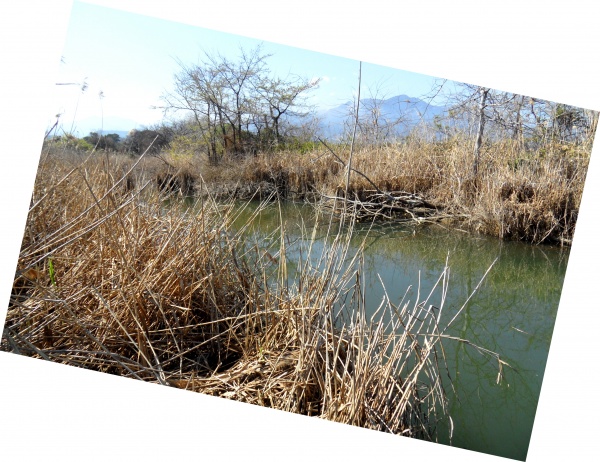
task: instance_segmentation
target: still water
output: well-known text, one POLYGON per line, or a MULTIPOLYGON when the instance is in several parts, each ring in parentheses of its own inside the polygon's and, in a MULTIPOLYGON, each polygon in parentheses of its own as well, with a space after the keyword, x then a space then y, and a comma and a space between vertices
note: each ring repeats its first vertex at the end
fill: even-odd
MULTIPOLYGON (((457 394, 449 393, 451 415, 454 423, 453 446, 520 460, 526 457, 568 259, 568 250, 549 247, 537 247, 517 242, 504 242, 494 238, 478 236, 436 225, 406 226, 396 224, 375 226, 357 225, 350 243, 356 253, 364 240, 364 263, 365 291, 368 309, 374 310, 379 306, 385 291, 392 302, 398 304, 403 298, 415 301, 420 290, 420 301, 435 286, 447 263, 451 271, 444 308, 450 317, 464 304, 492 263, 498 259, 480 287, 447 333, 465 339, 499 354, 512 368, 503 368, 504 377, 498 384, 498 362, 460 342, 445 342, 449 369, 457 394)), ((280 238, 278 227, 283 222, 289 244, 288 259, 292 265, 297 257, 292 250, 302 235, 310 237, 315 215, 311 206, 287 204, 267 206, 244 232, 247 239, 277 246, 280 238), (302 226, 309 230, 302 233, 302 226)), ((322 226, 317 233, 313 250, 327 249, 328 241, 322 226)), ((240 227, 256 209, 256 205, 249 205, 236 222, 240 227)), ((440 440, 448 444, 447 431, 440 429, 440 440)), ((439 298, 430 300, 434 304, 440 302, 439 298)))

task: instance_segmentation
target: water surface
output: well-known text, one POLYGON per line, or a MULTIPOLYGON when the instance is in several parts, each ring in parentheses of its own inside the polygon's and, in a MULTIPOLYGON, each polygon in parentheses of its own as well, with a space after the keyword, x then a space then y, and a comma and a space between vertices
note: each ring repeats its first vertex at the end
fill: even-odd
MULTIPOLYGON (((450 412, 454 423, 453 446, 520 460, 526 457, 568 258, 568 250, 502 241, 495 238, 474 235, 436 225, 406 226, 397 225, 357 226, 351 244, 354 253, 364 241, 364 263, 365 291, 368 309, 373 311, 379 306, 385 291, 393 303, 399 303, 404 296, 413 301, 423 299, 435 285, 447 263, 450 269, 450 279, 443 313, 447 321, 463 305, 494 261, 493 267, 447 334, 464 338, 499 354, 512 368, 503 367, 503 375, 498 384, 498 363, 464 343, 445 342, 448 364, 457 394, 450 394, 450 412)), ((293 252, 295 242, 303 236, 302 227, 312 231, 315 213, 310 206, 289 204, 273 205, 261 212, 246 233, 249 242, 255 240, 276 250, 279 244, 278 226, 283 221, 289 245, 288 258, 292 266, 298 255, 293 252)), ((325 223, 317 231, 313 250, 318 253, 329 245, 325 223)), ((255 210, 256 205, 249 205, 238 221, 239 226, 255 210)), ((428 302, 438 306, 442 296, 436 292, 428 302)), ((442 442, 448 443, 447 432, 442 429, 440 435, 442 442)))

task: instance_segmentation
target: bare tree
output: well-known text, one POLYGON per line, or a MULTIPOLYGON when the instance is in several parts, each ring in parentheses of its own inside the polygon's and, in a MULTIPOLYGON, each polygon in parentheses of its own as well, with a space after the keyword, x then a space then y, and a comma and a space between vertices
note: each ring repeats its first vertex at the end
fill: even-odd
MULTIPOLYGON (((516 94, 490 89, 468 84, 457 84, 458 91, 447 95, 449 110, 444 122, 452 124, 456 133, 462 132, 475 137, 474 156, 474 172, 476 173, 482 146, 486 139, 494 141, 511 139, 515 141, 520 149, 534 151, 550 145, 563 143, 580 144, 589 141, 595 132, 597 121, 597 112, 516 94)), ((438 128, 448 134, 449 124, 444 125, 438 118, 438 128)))
POLYGON ((479 90, 480 95, 479 106, 478 123, 478 127, 474 150, 473 171, 473 176, 476 178, 478 174, 478 170, 481 146, 483 139, 483 135, 485 126, 486 116, 485 112, 487 96, 488 96, 490 89, 482 87, 479 90))
POLYGON ((241 49, 237 60, 232 60, 220 54, 205 53, 204 59, 197 65, 187 66, 180 62, 181 71, 175 75, 173 91, 163 94, 164 111, 185 111, 191 113, 199 131, 206 141, 209 160, 217 162, 223 153, 240 154, 256 151, 265 134, 277 144, 282 140, 284 120, 287 116, 303 116, 303 95, 309 90, 317 86, 319 81, 311 82, 299 77, 284 79, 271 76, 266 60, 272 55, 263 53, 261 45, 249 51, 241 49))
POLYGON ((358 127, 362 140, 368 144, 380 144, 389 141, 398 134, 398 128, 404 121, 404 115, 402 110, 397 111, 393 111, 394 116, 384 108, 388 97, 382 90, 380 82, 373 88, 368 88, 368 94, 369 96, 361 101, 362 111, 358 127))
POLYGON ((260 97, 260 101, 266 106, 261 112, 264 123, 264 128, 272 131, 274 137, 273 141, 276 147, 281 142, 283 134, 282 131, 282 117, 289 115, 299 118, 308 114, 302 110, 308 109, 305 100, 301 98, 307 91, 317 87, 321 79, 309 81, 298 76, 288 77, 287 79, 265 76, 260 80, 255 88, 260 97))

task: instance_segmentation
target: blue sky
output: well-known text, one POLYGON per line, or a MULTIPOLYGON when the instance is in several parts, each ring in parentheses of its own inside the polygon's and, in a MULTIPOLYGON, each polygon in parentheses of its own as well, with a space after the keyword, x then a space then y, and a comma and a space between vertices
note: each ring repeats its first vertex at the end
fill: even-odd
MULTIPOLYGON (((104 130, 127 130, 138 126, 151 124, 162 120, 162 111, 150 108, 160 104, 160 95, 171 87, 173 76, 179 68, 177 58, 186 64, 197 63, 205 51, 216 52, 234 58, 241 46, 248 50, 262 43, 264 52, 273 54, 267 61, 273 74, 283 77, 291 73, 310 79, 321 78, 319 89, 312 92, 312 103, 323 109, 334 107, 352 99, 358 88, 358 61, 201 28, 75 1, 73 5, 59 76, 60 83, 88 83, 87 90, 83 93, 78 85, 56 87, 55 110, 48 118, 48 125, 54 124, 54 114, 61 113, 62 128, 82 136, 99 127, 102 120, 104 130)), ((389 97, 401 94, 418 97, 431 91, 435 78, 363 62, 362 73, 362 97, 389 97)))

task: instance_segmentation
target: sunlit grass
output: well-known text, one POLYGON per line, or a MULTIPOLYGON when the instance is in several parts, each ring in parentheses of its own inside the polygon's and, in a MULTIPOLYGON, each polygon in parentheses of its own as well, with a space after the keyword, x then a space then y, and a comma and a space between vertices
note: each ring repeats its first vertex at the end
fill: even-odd
MULTIPOLYGON (((446 326, 439 326, 440 314, 427 305, 431 293, 412 302, 404 300, 396 306, 385 297, 376 313, 367 319, 359 254, 349 255, 352 227, 339 234, 336 223, 329 222, 330 245, 312 259, 308 257, 297 263, 297 276, 289 280, 285 227, 278 230, 279 247, 274 255, 245 241, 243 232, 232 228, 237 208, 204 195, 190 208, 173 201, 166 207, 163 194, 151 184, 152 173, 135 169, 134 160, 110 155, 93 155, 85 159, 54 153, 41 158, 2 341, 2 350, 123 376, 402 435, 435 440, 438 420, 448 418, 446 392, 439 374, 447 374, 442 339, 446 326)), ((305 255, 312 255, 315 227, 306 226, 305 255)), ((438 282, 438 290, 445 295, 449 276, 445 270, 438 282)), ((498 355, 479 349, 499 361, 498 355)))

